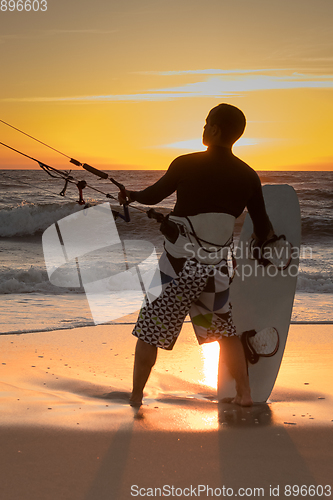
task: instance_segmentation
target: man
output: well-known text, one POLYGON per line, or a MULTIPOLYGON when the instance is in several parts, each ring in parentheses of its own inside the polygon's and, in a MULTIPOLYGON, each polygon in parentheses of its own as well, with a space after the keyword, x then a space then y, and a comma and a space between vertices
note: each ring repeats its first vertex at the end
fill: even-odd
MULTIPOLYGON (((228 249, 232 240, 234 222, 246 206, 253 221, 255 237, 260 241, 272 236, 273 230, 265 209, 260 180, 256 172, 232 153, 232 146, 244 132, 246 120, 241 110, 228 104, 220 104, 209 112, 203 132, 203 144, 209 147, 207 151, 180 156, 173 161, 164 176, 153 185, 142 191, 126 191, 127 201, 137 201, 143 204, 154 205, 176 191, 177 199, 174 209, 161 229, 165 236, 165 251, 160 261, 163 290, 160 296, 151 303, 146 303, 141 310, 133 334, 138 337, 136 348, 133 378, 133 389, 130 400, 132 406, 141 406, 144 388, 157 357, 157 347, 172 350, 185 318, 189 312, 199 344, 218 340, 223 347, 230 372, 235 379, 237 393, 232 402, 244 406, 251 406, 252 402, 245 356, 240 338, 241 332, 237 332, 233 323, 229 301, 229 280, 226 262, 228 249)), ((120 193, 119 200, 121 204, 126 201, 120 193)))

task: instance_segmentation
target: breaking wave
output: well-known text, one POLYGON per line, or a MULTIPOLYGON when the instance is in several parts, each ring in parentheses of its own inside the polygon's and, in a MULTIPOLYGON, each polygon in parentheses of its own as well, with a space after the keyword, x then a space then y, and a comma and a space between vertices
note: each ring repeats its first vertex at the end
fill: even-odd
POLYGON ((80 210, 82 210, 82 207, 74 202, 65 202, 62 204, 31 204, 25 203, 13 208, 0 210, 0 237, 25 236, 43 232, 48 227, 60 219, 80 210))

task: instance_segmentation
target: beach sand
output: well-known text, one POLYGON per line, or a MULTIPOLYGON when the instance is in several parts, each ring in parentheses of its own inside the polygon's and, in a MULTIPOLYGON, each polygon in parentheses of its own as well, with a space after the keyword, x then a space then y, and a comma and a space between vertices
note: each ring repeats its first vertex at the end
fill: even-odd
POLYGON ((197 347, 191 324, 185 322, 180 338, 172 352, 160 351, 157 364, 148 383, 143 406, 139 410, 131 408, 127 402, 131 384, 135 338, 130 335, 132 325, 107 325, 48 332, 1 336, 0 367, 0 427, 1 437, 0 500, 120 500, 146 496, 158 498, 164 496, 183 498, 199 496, 203 498, 211 497, 258 496, 262 498, 328 498, 332 495, 326 485, 333 487, 332 471, 333 459, 333 325, 292 325, 278 379, 268 403, 245 408, 216 401, 216 385, 218 345, 197 347), (289 496, 285 485, 306 486, 314 485, 317 489, 315 496, 312 489, 289 496))

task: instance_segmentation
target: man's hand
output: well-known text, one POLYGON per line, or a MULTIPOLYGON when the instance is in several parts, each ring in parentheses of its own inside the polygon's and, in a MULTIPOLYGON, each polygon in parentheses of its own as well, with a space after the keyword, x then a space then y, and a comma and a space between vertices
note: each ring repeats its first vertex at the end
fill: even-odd
MULTIPOLYGON (((265 242, 266 241, 271 238, 275 235, 275 233, 272 227, 269 232, 265 238, 265 242)), ((255 233, 252 233, 251 237, 255 240, 258 241, 262 241, 262 239, 260 240, 255 233)))
POLYGON ((122 205, 130 201, 130 195, 129 191, 125 189, 125 190, 118 193, 118 200, 120 205, 122 205), (125 191, 125 193, 126 197, 124 197, 124 191, 125 191))

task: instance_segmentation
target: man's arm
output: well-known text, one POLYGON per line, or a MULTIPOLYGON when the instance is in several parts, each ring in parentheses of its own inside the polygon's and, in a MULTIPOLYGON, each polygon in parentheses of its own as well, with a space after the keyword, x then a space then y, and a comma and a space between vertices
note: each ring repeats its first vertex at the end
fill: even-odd
MULTIPOLYGON (((178 178, 176 164, 175 165, 176 160, 174 160, 169 167, 167 171, 157 182, 152 185, 141 191, 136 191, 126 190, 126 194, 130 202, 135 201, 144 204, 150 205, 154 205, 158 203, 164 199, 172 194, 177 188, 177 184, 178 178)), ((125 200, 123 198, 119 192, 118 198, 120 203, 123 204, 125 200)))
POLYGON ((250 200, 247 204, 247 208, 253 223, 254 229, 254 237, 261 241, 270 238, 274 235, 274 230, 266 211, 262 190, 261 183, 258 176, 256 183, 253 195, 250 200))

